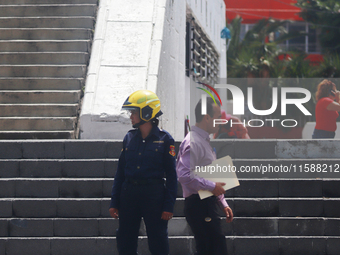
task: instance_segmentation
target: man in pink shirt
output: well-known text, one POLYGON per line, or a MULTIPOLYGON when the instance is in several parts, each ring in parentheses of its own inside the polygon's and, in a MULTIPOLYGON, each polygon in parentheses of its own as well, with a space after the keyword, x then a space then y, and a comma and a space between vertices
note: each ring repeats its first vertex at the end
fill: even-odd
POLYGON ((209 134, 217 133, 218 126, 214 127, 213 119, 221 119, 221 110, 219 105, 215 104, 211 98, 207 98, 207 115, 201 115, 201 101, 199 101, 195 108, 196 123, 181 144, 178 155, 176 168, 179 182, 181 183, 185 200, 185 206, 184 210, 186 219, 194 234, 196 245, 196 255, 227 255, 226 241, 220 225, 220 218, 218 214, 218 207, 222 208, 226 216, 226 221, 231 222, 233 218, 233 213, 224 198, 224 191, 223 187, 226 183, 213 182, 197 176, 194 172, 195 166, 205 166, 210 164, 216 159, 216 155, 210 144, 209 134), (198 190, 208 190, 212 192, 214 196, 201 200, 198 194, 198 190))

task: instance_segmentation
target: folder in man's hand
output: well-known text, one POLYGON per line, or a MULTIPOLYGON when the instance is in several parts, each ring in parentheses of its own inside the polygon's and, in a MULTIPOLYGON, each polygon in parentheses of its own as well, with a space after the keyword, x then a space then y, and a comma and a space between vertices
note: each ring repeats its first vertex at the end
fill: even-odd
MULTIPOLYGON (((233 166, 232 160, 230 156, 226 156, 216 160, 211 163, 211 164, 207 166, 203 166, 199 168, 195 169, 195 174, 200 177, 214 182, 218 182, 227 183, 222 187, 226 190, 233 188, 240 185, 236 173, 236 167, 233 166)), ((213 196, 213 193, 207 190, 199 190, 198 193, 201 199, 207 198, 208 197, 213 196)))

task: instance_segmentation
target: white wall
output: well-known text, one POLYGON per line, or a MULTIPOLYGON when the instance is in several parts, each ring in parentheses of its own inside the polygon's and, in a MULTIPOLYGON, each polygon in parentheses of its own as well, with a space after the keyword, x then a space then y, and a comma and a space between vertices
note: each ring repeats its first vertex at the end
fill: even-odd
POLYGON ((185 95, 184 91, 185 85, 185 39, 186 17, 186 5, 184 1, 168 0, 165 10, 164 28, 163 32, 162 45, 159 65, 158 67, 157 94, 160 98, 164 114, 160 120, 160 126, 166 130, 178 141, 182 140, 184 136, 184 123, 185 95))
POLYGON ((225 4, 223 0, 186 0, 188 8, 190 9, 196 21, 203 29, 208 37, 213 43, 217 50, 220 55, 220 77, 225 79, 226 75, 226 40, 220 38, 220 33, 222 29, 226 26, 226 22, 225 15, 226 11, 225 4))
MULTIPOLYGON (((223 0, 187 0, 187 12, 190 12, 195 19, 195 22, 199 24, 209 39, 211 40, 220 56, 220 70, 219 77, 223 80, 220 82, 225 83, 227 74, 226 69, 226 39, 221 39, 220 34, 221 30, 226 26, 226 21, 225 17, 226 9, 225 4, 223 0)), ((187 104, 185 114, 190 116, 190 124, 193 125, 195 124, 194 112, 193 106, 197 103, 201 96, 201 92, 197 90, 193 84, 190 87, 190 79, 186 78, 186 86, 191 91, 190 94, 192 98, 186 100, 191 101, 191 108, 187 104)), ((221 90, 217 89, 222 101, 222 109, 226 110, 227 98, 226 90, 222 89, 221 90)))

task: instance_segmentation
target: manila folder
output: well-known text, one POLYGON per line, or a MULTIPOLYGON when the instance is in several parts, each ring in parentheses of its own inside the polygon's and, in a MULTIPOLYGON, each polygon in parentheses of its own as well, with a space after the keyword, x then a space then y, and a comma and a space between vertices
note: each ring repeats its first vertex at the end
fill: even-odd
MULTIPOLYGON (((211 163, 210 165, 206 166, 200 168, 200 171, 195 171, 196 175, 205 179, 215 182, 219 182, 226 183, 226 185, 222 187, 226 190, 228 190, 235 187, 240 185, 237 177, 235 172, 236 171, 232 172, 233 166, 232 160, 230 156, 226 156, 224 157, 216 160, 211 163), (208 172, 207 171, 208 169, 213 170, 208 172)), ((207 190, 199 190, 198 193, 201 199, 207 198, 208 197, 213 196, 213 193, 207 190)))

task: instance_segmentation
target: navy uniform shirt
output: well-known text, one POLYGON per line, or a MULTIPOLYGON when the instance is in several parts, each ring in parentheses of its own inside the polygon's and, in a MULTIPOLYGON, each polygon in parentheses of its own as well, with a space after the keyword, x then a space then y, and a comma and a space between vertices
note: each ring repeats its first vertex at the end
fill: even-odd
POLYGON ((112 189, 112 192, 110 208, 115 208, 119 209, 119 199, 122 185, 126 179, 140 180, 159 179, 166 177, 166 191, 163 211, 172 212, 176 200, 177 190, 177 182, 174 140, 169 133, 154 126, 148 136, 144 140, 139 129, 130 130, 124 138, 122 151, 119 160, 117 171, 112 189))

